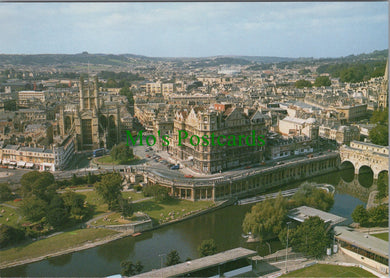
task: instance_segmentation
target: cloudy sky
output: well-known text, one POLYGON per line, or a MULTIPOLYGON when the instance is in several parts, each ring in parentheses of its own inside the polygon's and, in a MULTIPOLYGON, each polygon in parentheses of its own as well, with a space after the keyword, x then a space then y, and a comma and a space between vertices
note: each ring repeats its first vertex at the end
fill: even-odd
POLYGON ((78 53, 85 51, 92 53, 111 53, 115 54, 128 53, 151 56, 170 57, 195 57, 219 55, 246 55, 296 57, 335 57, 369 52, 388 48, 388 2, 331 2, 327 3, 112 3, 0 3, 0 53, 34 54, 43 53, 78 53))

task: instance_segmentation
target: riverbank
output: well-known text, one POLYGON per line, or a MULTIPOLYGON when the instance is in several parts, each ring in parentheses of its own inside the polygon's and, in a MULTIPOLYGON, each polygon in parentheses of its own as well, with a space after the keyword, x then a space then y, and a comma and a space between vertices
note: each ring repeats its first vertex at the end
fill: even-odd
MULTIPOLYGON (((0 258, 4 258, 8 256, 12 260, 2 261, 0 263, 0 269, 2 269, 31 263, 46 259, 80 251, 98 246, 132 235, 132 232, 116 232, 112 230, 108 230, 113 234, 103 237, 105 238, 97 238, 93 241, 89 240, 85 241, 81 244, 58 251, 53 251, 34 257, 23 258, 14 260, 13 258, 19 255, 24 248, 20 246, 6 249, 0 251, 0 258)), ((229 200, 216 204, 216 205, 190 215, 161 224, 155 226, 141 232, 146 232, 156 230, 163 227, 190 219, 234 204, 234 200, 229 200)), ((64 233, 44 239, 38 241, 27 243, 26 247, 31 246, 28 248, 37 250, 43 248, 40 246, 54 246, 59 237, 63 237, 64 233)), ((88 229, 81 229, 75 231, 83 231, 106 230, 104 229, 100 229, 90 228, 88 229)))

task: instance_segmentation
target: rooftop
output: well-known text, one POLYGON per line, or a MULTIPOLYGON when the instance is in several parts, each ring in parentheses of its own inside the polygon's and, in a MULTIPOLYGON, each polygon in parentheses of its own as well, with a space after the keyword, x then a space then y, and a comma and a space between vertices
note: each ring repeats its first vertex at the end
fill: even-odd
POLYGON ((300 222, 303 222, 310 217, 315 216, 319 216, 322 220, 326 222, 330 222, 332 226, 340 223, 346 220, 346 218, 341 217, 337 215, 326 212, 310 207, 305 206, 301 206, 301 207, 296 208, 289 211, 288 216, 290 218, 300 222))
POLYGON ((213 255, 201 258, 186 262, 156 270, 151 271, 134 276, 132 277, 168 277, 177 276, 214 266, 231 261, 255 255, 258 252, 247 249, 240 247, 223 252, 213 255))
POLYGON ((359 247, 360 248, 387 258, 389 257, 389 243, 383 240, 363 233, 356 231, 344 226, 338 226, 334 228, 336 237, 337 238, 344 241, 359 247))

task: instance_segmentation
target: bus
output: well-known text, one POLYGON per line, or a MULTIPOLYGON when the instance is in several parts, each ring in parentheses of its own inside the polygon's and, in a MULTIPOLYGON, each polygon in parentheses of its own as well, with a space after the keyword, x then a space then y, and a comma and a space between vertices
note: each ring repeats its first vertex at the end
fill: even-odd
POLYGON ((105 149, 103 148, 99 148, 101 149, 97 149, 93 150, 93 157, 99 157, 104 155, 105 151, 105 149))

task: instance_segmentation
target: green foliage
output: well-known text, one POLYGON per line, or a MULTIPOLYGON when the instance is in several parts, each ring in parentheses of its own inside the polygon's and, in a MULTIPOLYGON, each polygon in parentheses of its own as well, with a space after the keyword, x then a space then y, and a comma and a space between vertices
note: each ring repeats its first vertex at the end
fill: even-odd
POLYGON ((254 235, 259 237, 260 241, 263 241, 274 237, 278 235, 286 221, 287 213, 287 202, 280 193, 276 199, 269 199, 259 203, 253 206, 251 212, 247 213, 245 216, 242 227, 244 232, 247 233, 251 232, 253 236, 254 235))
POLYGON ((26 218, 27 219, 34 222, 42 220, 43 217, 45 217, 47 208, 47 203, 44 201, 34 196, 30 196, 32 197, 26 198, 24 199, 20 208, 22 212, 22 213, 26 218))
POLYGON ((325 211, 329 211, 334 203, 334 199, 333 195, 320 188, 319 188, 307 183, 303 183, 297 192, 293 195, 292 199, 294 203, 294 207, 303 206, 303 205, 313 207, 325 211))
POLYGON ((122 163, 126 163, 126 162, 134 157, 133 150, 125 143, 120 143, 119 145, 115 145, 112 149, 110 154, 113 160, 122 163))
POLYGON ((124 276, 132 276, 137 274, 141 272, 143 269, 144 268, 140 261, 137 261, 136 264, 134 264, 130 261, 122 261, 121 264, 121 269, 122 267, 121 274, 124 276))
POLYGON ((373 114, 370 119, 370 122, 374 124, 387 125, 388 123, 388 108, 386 108, 386 109, 382 111, 378 110, 373 112, 373 114))
POLYGON ((138 184, 136 185, 134 185, 133 189, 137 192, 141 191, 142 190, 142 186, 138 184))
POLYGON ((295 82, 295 87, 298 88, 312 87, 312 83, 311 82, 307 80, 302 79, 295 82))
POLYGON ((388 206, 386 205, 380 205, 369 209, 368 212, 372 224, 376 226, 387 226, 388 224, 388 206))
POLYGON ((389 192, 388 183, 388 172, 383 172, 379 173, 377 184, 378 191, 377 198, 380 199, 381 199, 388 196, 388 190, 389 192))
POLYGON ((369 220, 369 216, 367 211, 364 207, 363 205, 358 205, 354 210, 352 213, 352 218, 354 222, 358 223, 362 226, 366 226, 369 220))
POLYGON ((123 87, 122 89, 121 87, 119 94, 120 92, 120 95, 126 96, 130 105, 133 105, 134 103, 133 92, 128 88, 130 87, 123 87))
POLYGON ((133 208, 131 200, 125 199, 121 197, 119 200, 119 205, 122 216, 126 217, 130 217, 133 213, 133 208))
POLYGON ((365 62, 345 63, 328 64, 319 66, 317 69, 317 73, 329 73, 332 77, 336 78, 340 78, 340 82, 349 82, 353 83, 360 82, 367 80, 373 77, 379 77, 384 75, 386 61, 384 60, 382 61, 369 61, 365 62))
POLYGON ((55 193, 56 189, 54 185, 55 180, 53 174, 47 172, 43 172, 33 171, 23 175, 20 182, 22 186, 21 189, 22 195, 25 197, 33 195, 39 198, 44 200, 49 201, 55 193))
POLYGON ((122 183, 122 179, 119 173, 110 173, 103 176, 100 182, 97 183, 95 187, 98 194, 103 198, 104 202, 108 204, 108 209, 113 209, 118 206, 119 199, 121 196, 122 183))
POLYGON ((203 240, 199 247, 198 246, 198 250, 200 257, 203 257, 213 255, 217 253, 217 247, 214 240, 213 239, 209 239, 207 240, 203 240))
POLYGON ((24 231, 10 226, 4 224, 0 224, 0 248, 3 248, 7 246, 18 242, 24 239, 25 237, 24 231))
POLYGON ((372 143, 383 146, 388 146, 388 125, 382 125, 378 124, 378 125, 369 131, 369 139, 370 139, 372 143))
POLYGON ((326 253, 326 248, 330 246, 332 242, 332 234, 330 231, 328 222, 327 224, 317 216, 313 217, 310 217, 301 224, 296 228, 289 231, 289 245, 291 245, 294 251, 302 253, 308 256, 311 256, 317 258, 322 258, 326 253))
POLYGON ((74 218, 76 220, 84 220, 90 216, 92 212, 92 208, 90 206, 86 205, 85 204, 86 195, 78 194, 72 191, 68 191, 62 194, 62 196, 63 202, 66 209, 70 216, 74 218))
POLYGON ((165 264, 166 266, 170 266, 175 265, 181 263, 181 260, 178 252, 176 251, 178 250, 172 250, 171 252, 167 254, 167 260, 165 264))
POLYGON ((1 202, 11 200, 13 196, 12 194, 12 190, 11 189, 7 183, 0 183, 0 200, 1 202))
POLYGON ((157 184, 152 184, 154 185, 148 185, 143 187, 142 189, 145 197, 153 196, 155 200, 160 202, 165 201, 170 199, 170 195, 169 194, 170 190, 167 188, 163 186, 161 186, 157 184))
POLYGON ((320 87, 324 86, 326 87, 331 85, 331 81, 328 76, 320 76, 318 77, 317 77, 314 83, 315 88, 316 87, 320 87))

